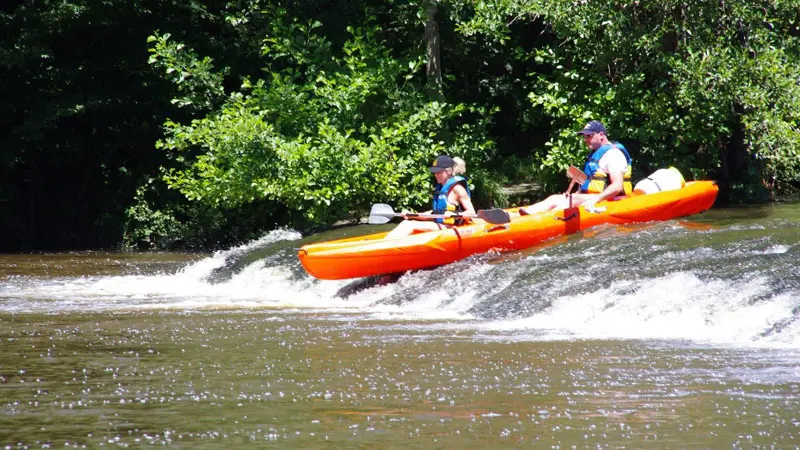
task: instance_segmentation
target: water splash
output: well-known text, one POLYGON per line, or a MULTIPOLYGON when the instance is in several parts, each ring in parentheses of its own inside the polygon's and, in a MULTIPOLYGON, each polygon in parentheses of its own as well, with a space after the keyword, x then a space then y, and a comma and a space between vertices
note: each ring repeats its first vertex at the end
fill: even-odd
POLYGON ((159 310, 200 311, 225 309, 242 310, 266 309, 291 313, 321 313, 334 320, 390 321, 395 326, 418 326, 471 331, 487 339, 665 339, 741 345, 800 346, 800 238, 795 221, 778 218, 751 223, 746 220, 725 221, 713 218, 700 222, 671 222, 616 227, 606 226, 553 241, 535 249, 507 255, 480 255, 436 269, 406 274, 385 285, 376 278, 344 281, 318 281, 305 273, 296 258, 296 249, 304 242, 299 232, 278 229, 253 242, 214 254, 169 273, 160 272, 118 276, 92 275, 77 277, 6 277, 0 287, 0 308, 9 313, 70 313, 78 311, 159 310))

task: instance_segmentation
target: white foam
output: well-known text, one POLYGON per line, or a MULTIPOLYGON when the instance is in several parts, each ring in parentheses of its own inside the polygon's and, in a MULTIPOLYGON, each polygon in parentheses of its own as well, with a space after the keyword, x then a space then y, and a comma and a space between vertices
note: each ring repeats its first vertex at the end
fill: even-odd
POLYGON ((773 245, 762 251, 761 254, 783 254, 789 251, 790 247, 785 245, 773 245))
MULTIPOLYGON (((751 301, 769 293, 766 279, 760 278, 733 283, 721 280, 701 280, 692 273, 680 272, 655 279, 640 281, 623 281, 592 293, 554 299, 551 307, 545 311, 530 317, 481 324, 482 329, 510 331, 515 330, 548 330, 546 337, 606 339, 686 339, 709 342, 728 342, 748 345, 759 341, 763 332, 779 321, 791 315, 796 303, 790 293, 756 302, 751 301)), ((783 336, 771 338, 772 342, 795 346, 799 343, 796 333, 788 330, 783 336)), ((796 329, 799 325, 793 323, 790 328, 796 329)))
MULTIPOLYGON (((745 275, 733 280, 700 275, 688 270, 647 279, 619 279, 590 293, 564 294, 565 289, 542 293, 543 280, 536 278, 537 270, 560 261, 544 252, 515 261, 496 264, 474 259, 432 270, 405 274, 397 282, 369 287, 342 298, 339 292, 355 281, 321 281, 300 273, 296 257, 269 266, 259 259, 240 268, 222 281, 209 281, 210 276, 234 259, 270 244, 300 239, 300 234, 290 230, 277 230, 245 245, 218 253, 189 265, 174 274, 107 276, 29 281, 23 277, 13 278, 0 292, 0 303, 7 312, 128 310, 133 309, 175 309, 182 310, 270 308, 279 311, 319 311, 329 313, 333 321, 340 312, 348 313, 351 320, 389 320, 406 323, 424 321, 430 327, 471 329, 512 339, 535 340, 584 339, 674 339, 737 345, 800 347, 800 319, 794 320, 799 292, 792 289, 774 294, 768 273, 745 275), (539 308, 508 319, 484 319, 473 311, 489 299, 499 309, 507 302, 525 312, 529 302, 539 308), (501 294, 513 284, 508 294, 501 294)), ((570 286, 592 286, 592 274, 603 270, 602 259, 596 259, 589 271, 571 271, 567 265, 551 273, 569 280, 570 286)), ((782 255, 790 250, 786 245, 772 245, 763 252, 782 255)), ((693 248, 693 256, 716 254, 708 248, 693 248)), ((667 252, 663 256, 678 260, 688 256, 675 252, 667 252)), ((591 245, 580 253, 593 253, 591 245)))

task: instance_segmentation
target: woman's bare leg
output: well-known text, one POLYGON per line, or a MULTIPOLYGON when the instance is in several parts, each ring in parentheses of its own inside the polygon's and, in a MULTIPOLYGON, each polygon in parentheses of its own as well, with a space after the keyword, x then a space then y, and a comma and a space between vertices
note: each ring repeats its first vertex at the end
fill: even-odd
POLYGON ((441 229, 444 226, 435 222, 422 221, 404 220, 395 227, 390 233, 385 236, 385 239, 391 239, 411 235, 418 231, 432 231, 441 229))
MULTIPOLYGON (((563 194, 555 194, 548 197, 544 200, 537 203, 520 209, 522 214, 535 214, 547 211, 559 209, 565 209, 570 207, 570 196, 563 194)), ((571 205, 572 207, 576 207, 598 194, 590 194, 576 193, 572 194, 571 205)))
POLYGON ((522 214, 535 214, 556 209, 562 209, 567 207, 568 201, 563 194, 554 194, 539 202, 519 209, 522 214))

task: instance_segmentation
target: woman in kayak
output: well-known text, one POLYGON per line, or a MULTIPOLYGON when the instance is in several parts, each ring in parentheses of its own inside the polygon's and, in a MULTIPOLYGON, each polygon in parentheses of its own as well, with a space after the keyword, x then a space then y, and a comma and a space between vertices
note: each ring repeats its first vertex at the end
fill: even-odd
MULTIPOLYGON (((460 158, 454 158, 448 155, 438 156, 430 168, 437 182, 433 195, 433 209, 428 213, 435 214, 475 214, 475 210, 470 197, 470 193, 464 175, 466 171, 465 162, 460 158)), ((434 219, 430 221, 410 220, 404 220, 385 237, 389 239, 405 236, 419 232, 436 230, 464 223, 464 218, 446 219, 434 219)))
MULTIPOLYGON (((584 128, 576 133, 583 137, 585 143, 590 150, 590 154, 586 161, 584 169, 588 179, 581 186, 580 192, 572 195, 571 204, 572 208, 583 205, 586 210, 593 211, 596 203, 608 199, 612 199, 619 195, 628 195, 632 192, 631 177, 631 158, 623 145, 617 142, 612 142, 608 139, 605 126, 600 121, 590 121, 584 128)), ((564 209, 570 206, 570 197, 563 194, 555 194, 538 203, 519 209, 521 215, 533 214, 556 209, 564 209)))

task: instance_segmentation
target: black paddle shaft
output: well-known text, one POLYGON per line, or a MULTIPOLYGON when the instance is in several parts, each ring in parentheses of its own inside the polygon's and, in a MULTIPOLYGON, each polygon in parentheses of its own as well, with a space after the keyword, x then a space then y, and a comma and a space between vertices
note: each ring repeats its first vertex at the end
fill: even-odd
POLYGON ((386 204, 373 204, 369 218, 369 224, 379 224, 386 223, 393 217, 405 217, 411 219, 418 218, 422 219, 455 218, 463 217, 464 218, 479 218, 491 224, 505 224, 510 222, 510 216, 506 211, 497 208, 482 210, 478 210, 476 215, 468 214, 454 214, 450 215, 440 214, 410 213, 398 213, 394 212, 391 206, 386 204))

